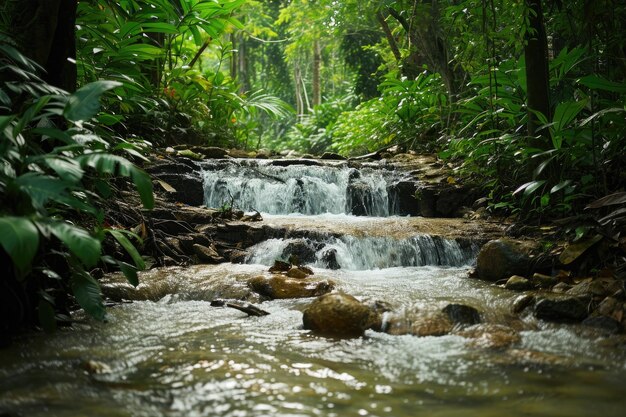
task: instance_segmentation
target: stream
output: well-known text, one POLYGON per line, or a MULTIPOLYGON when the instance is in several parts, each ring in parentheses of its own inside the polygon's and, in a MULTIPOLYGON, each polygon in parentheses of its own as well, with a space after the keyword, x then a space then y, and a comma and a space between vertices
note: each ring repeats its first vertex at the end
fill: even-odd
POLYGON ((441 336, 395 335, 369 330, 359 339, 336 339, 317 336, 302 328, 302 310, 313 300, 308 298, 265 301, 257 305, 271 314, 252 318, 238 310, 211 306, 213 299, 249 297, 248 279, 265 275, 276 258, 286 258, 291 239, 270 239, 253 246, 245 263, 159 268, 140 273, 140 286, 135 290, 116 273, 103 278, 104 293, 116 292, 134 300, 109 307, 107 323, 94 322, 81 311, 73 313, 75 324, 52 335, 33 333, 19 336, 13 345, 0 351, 0 416, 23 416, 395 416, 622 416, 626 405, 626 340, 621 336, 609 336, 579 325, 540 322, 531 316, 516 317, 509 312, 519 294, 467 276, 479 248, 471 239, 477 226, 462 219, 426 219, 397 216, 389 188, 394 174, 369 168, 361 171, 342 165, 327 167, 295 165, 284 167, 253 161, 205 168, 205 200, 208 206, 220 206, 232 197, 244 210, 260 210, 266 224, 316 231, 304 242, 311 247, 308 262, 316 279, 333 280, 336 289, 364 300, 375 300, 389 305, 396 315, 409 317, 416 312, 439 311, 452 302, 476 307, 483 322, 514 335, 505 343, 498 343, 498 332, 485 332, 472 337, 455 332, 441 336), (322 259, 332 249, 339 268, 331 271, 322 259), (366 216, 352 215, 355 207, 366 216))

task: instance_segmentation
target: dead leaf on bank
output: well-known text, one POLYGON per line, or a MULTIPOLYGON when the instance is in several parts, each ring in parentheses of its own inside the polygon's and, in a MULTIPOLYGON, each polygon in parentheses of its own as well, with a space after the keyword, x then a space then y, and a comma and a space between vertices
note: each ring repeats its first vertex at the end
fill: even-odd
POLYGON ((602 240, 603 236, 598 234, 591 238, 575 243, 568 245, 558 258, 560 262, 565 265, 569 264, 573 262, 580 256, 590 248, 597 243, 602 240))
POLYGON ((156 182, 167 192, 176 192, 177 190, 169 184, 163 180, 157 179, 156 182))

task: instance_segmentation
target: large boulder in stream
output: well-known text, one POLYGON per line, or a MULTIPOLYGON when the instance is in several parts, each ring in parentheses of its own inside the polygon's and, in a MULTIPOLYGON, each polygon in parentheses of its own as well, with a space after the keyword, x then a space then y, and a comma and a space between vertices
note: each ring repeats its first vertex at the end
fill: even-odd
POLYGON ((285 259, 289 259, 291 258, 295 260, 294 264, 302 264, 311 263, 315 261, 316 257, 316 247, 310 240, 306 239, 297 239, 288 243, 286 247, 282 250, 281 258, 285 259))
POLYGON ((357 337, 362 336, 367 329, 379 326, 381 320, 379 316, 367 306, 351 295, 340 293, 334 293, 321 296, 312 302, 303 312, 303 324, 305 329, 311 330, 318 334, 335 337, 357 337))
POLYGON ((537 299, 534 309, 535 316, 540 319, 548 321, 565 322, 580 322, 588 316, 588 310, 589 298, 572 296, 556 295, 547 295, 537 299))
POLYGON ((536 248, 534 244, 530 242, 525 242, 508 239, 498 239, 490 241, 482 247, 477 257, 476 274, 478 278, 494 282, 507 279, 514 275, 525 276, 529 274, 533 266, 533 252, 536 248))
POLYGON ((248 286, 255 292, 270 299, 285 299, 314 297, 329 293, 333 290, 335 285, 332 281, 328 280, 296 279, 277 275, 272 277, 258 276, 253 278, 248 281, 248 286))

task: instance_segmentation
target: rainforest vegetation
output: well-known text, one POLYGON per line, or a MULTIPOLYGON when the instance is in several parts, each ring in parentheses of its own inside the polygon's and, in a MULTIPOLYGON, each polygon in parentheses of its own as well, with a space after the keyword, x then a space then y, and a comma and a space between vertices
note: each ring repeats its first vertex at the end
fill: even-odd
MULTIPOLYGON (((66 293, 73 293, 78 303, 97 319, 105 317, 97 282, 88 272, 98 264, 121 269, 133 284, 145 263, 136 248, 141 245, 142 231, 114 228, 103 215, 102 204, 131 181, 147 210, 154 205, 151 179, 139 168, 150 150, 184 143, 250 150, 294 150, 303 154, 336 153, 354 157, 397 145, 408 151, 435 153, 457 170, 451 181, 472 181, 482 185, 490 212, 530 222, 583 217, 585 206, 598 198, 614 195, 598 205, 618 209, 604 214, 606 223, 621 224, 626 216, 624 189, 626 175, 626 3, 618 0, 383 0, 379 1, 339 0, 3 0, 0 4, 2 39, 0 46, 0 275, 0 313, 2 320, 3 332, 18 322, 40 322, 46 330, 54 328, 66 293), (121 246, 126 254, 118 260, 102 249, 115 244, 121 246)), ((580 220, 570 228, 574 237, 582 238, 592 226, 580 220)))

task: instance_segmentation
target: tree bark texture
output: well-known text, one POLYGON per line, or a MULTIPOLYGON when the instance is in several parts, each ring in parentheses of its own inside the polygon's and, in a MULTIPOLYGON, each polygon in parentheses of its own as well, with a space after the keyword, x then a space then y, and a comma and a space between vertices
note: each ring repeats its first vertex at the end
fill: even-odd
POLYGON ((526 66, 525 70, 527 82, 527 97, 528 119, 527 128, 529 136, 535 136, 540 123, 534 112, 540 112, 549 120, 551 120, 549 93, 548 47, 541 3, 541 0, 526 0, 526 4, 530 11, 529 20, 529 29, 526 35, 527 41, 524 51, 526 66))

